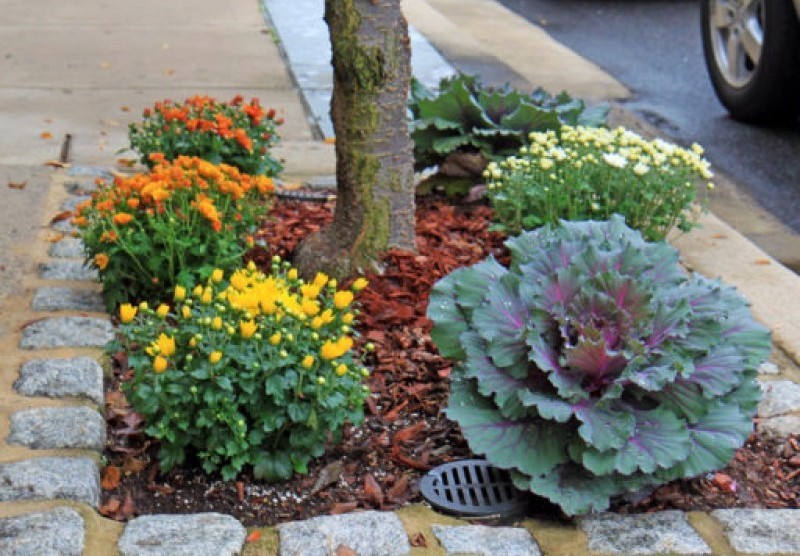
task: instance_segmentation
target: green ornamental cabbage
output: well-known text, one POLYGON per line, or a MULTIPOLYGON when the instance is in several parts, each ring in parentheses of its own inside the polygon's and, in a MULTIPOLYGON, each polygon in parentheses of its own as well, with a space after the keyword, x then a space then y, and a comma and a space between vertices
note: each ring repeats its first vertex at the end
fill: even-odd
POLYGON ((427 315, 435 324, 431 334, 442 355, 461 362, 453 374, 447 415, 458 423, 473 452, 484 455, 495 466, 509 470, 516 486, 547 498, 572 515, 607 509, 612 497, 724 467, 750 435, 760 392, 755 379, 758 365, 768 356, 771 346, 769 332, 753 320, 744 299, 731 288, 699 276, 687 277, 677 264, 677 252, 665 243, 646 243, 640 234, 626 227, 623 218, 615 215, 609 222, 562 222, 561 226, 529 232, 505 242, 513 258, 508 270, 491 258, 469 268, 460 268, 438 282, 432 290, 427 315))

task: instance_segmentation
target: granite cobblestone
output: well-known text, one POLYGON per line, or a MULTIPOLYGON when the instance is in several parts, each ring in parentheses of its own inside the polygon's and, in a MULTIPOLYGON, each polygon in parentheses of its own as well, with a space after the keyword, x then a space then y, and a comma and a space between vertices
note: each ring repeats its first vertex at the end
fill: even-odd
POLYGON ((27 362, 22 365, 19 372, 19 377, 14 384, 15 391, 26 396, 42 396, 54 398, 72 397, 87 398, 99 405, 104 403, 103 386, 103 369, 95 359, 87 356, 69 358, 34 359, 27 362))

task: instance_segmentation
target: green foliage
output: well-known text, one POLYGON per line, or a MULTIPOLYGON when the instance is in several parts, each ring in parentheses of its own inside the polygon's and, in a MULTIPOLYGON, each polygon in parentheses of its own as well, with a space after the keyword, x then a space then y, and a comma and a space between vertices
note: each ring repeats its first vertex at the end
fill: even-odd
POLYGON ((216 269, 207 283, 190 290, 176 286, 174 308, 121 305, 120 322, 121 348, 125 350, 134 376, 122 386, 134 409, 146 419, 146 433, 159 441, 159 460, 162 471, 181 464, 190 452, 197 456, 206 472, 220 471, 226 481, 248 467, 256 477, 268 480, 288 479, 293 473, 305 473, 308 461, 323 454, 327 441, 339 439, 344 423, 360 423, 368 388, 361 383, 368 372, 355 361, 352 352, 354 319, 352 290, 340 290, 321 273, 309 284, 297 278, 297 271, 275 259, 269 276, 257 271, 252 264, 227 277, 216 269))
POLYGON ((152 109, 145 109, 142 122, 129 125, 130 147, 141 155, 141 162, 149 166, 153 165, 150 155, 161 152, 167 160, 173 160, 179 156, 195 156, 216 164, 228 164, 247 174, 275 176, 283 169, 281 163, 270 155, 270 149, 280 139, 275 128, 284 121, 276 118, 275 109, 264 110, 256 97, 245 105, 241 96, 237 96, 228 103, 206 96, 193 96, 181 103, 168 100, 156 103, 152 109))
POLYGON ((770 353, 769 333, 752 319, 745 301, 731 288, 699 276, 686 277, 677 264, 677 252, 665 243, 647 243, 617 215, 608 222, 567 222, 524 234, 505 243, 512 255, 508 270, 491 258, 470 268, 460 268, 438 282, 431 293, 427 316, 435 323, 431 334, 442 355, 460 362, 454 370, 447 416, 458 422, 472 450, 500 468, 509 469, 516 485, 550 499, 570 515, 606 509, 612 497, 679 478, 696 476, 724 467, 750 434, 760 392, 756 381, 757 367, 770 353))
POLYGON ((442 79, 438 95, 416 80, 412 81, 409 108, 413 118, 410 126, 414 147, 415 169, 419 170, 441 164, 449 154, 461 151, 479 152, 490 159, 514 154, 526 141, 530 132, 556 129, 562 124, 595 126, 605 124, 609 106, 601 105, 590 108, 581 100, 572 98, 565 93, 553 97, 541 90, 525 95, 508 87, 499 89, 482 86, 476 77, 460 74, 455 77, 442 79))
POLYGON ((77 209, 75 221, 79 228, 88 261, 98 269, 105 300, 109 311, 125 300, 154 301, 168 298, 173 286, 207 278, 214 267, 229 270, 238 267, 249 242, 245 235, 254 231, 258 222, 269 208, 269 196, 274 188, 271 178, 241 174, 236 168, 225 165, 217 166, 196 158, 180 157, 173 162, 165 162, 158 156, 154 156, 160 163, 150 172, 99 184, 90 201, 77 209))
MULTIPOLYGON (((616 213, 624 216, 628 225, 640 231, 650 241, 661 241, 673 227, 689 232, 696 224, 697 212, 691 205, 697 198, 697 181, 710 179, 709 163, 702 157, 703 149, 696 144, 690 149, 684 149, 661 140, 647 141, 636 134, 622 128, 614 130, 563 125, 559 130, 530 134, 531 145, 521 147, 518 154, 498 163, 490 163, 484 172, 488 185, 487 190, 494 209, 495 229, 514 234, 548 224, 557 225, 560 220, 604 220, 616 213)), ((709 182, 699 197, 701 208, 705 208, 706 200, 705 190, 714 188, 709 182)))

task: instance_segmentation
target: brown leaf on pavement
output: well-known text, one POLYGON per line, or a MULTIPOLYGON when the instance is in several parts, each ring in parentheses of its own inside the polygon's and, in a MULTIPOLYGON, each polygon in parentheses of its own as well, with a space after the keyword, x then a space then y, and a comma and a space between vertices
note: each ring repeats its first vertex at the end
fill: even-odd
POLYGON ((11 189, 14 189, 21 190, 25 188, 27 184, 27 181, 17 182, 13 182, 9 181, 7 186, 11 189))
POLYGON ((247 536, 246 541, 246 542, 251 543, 256 542, 261 539, 261 532, 257 530, 252 532, 247 536))
POLYGON ((349 547, 345 545, 339 545, 334 552, 335 556, 359 556, 354 550, 349 547))
POLYGON ((427 546, 427 541, 424 535, 420 531, 410 538, 410 544, 415 547, 419 547, 426 548, 427 546))
POLYGON ((62 211, 53 216, 50 221, 50 225, 61 221, 66 220, 73 216, 73 213, 70 211, 62 211))

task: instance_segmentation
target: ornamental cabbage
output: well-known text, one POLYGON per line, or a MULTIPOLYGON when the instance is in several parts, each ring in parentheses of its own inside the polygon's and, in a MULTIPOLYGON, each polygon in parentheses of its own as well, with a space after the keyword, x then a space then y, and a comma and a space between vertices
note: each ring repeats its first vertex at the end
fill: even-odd
POLYGON ((547 498, 572 515, 607 509, 612 497, 723 468, 750 435, 760 393, 755 378, 758 365, 769 355, 771 344, 768 331, 754 321, 744 300, 734 289, 697 275, 688 277, 679 269, 677 251, 665 243, 645 243, 640 233, 627 228, 622 217, 615 216, 608 222, 562 222, 558 228, 543 228, 506 241, 512 259, 508 270, 491 258, 472 267, 458 269, 433 286, 427 316, 435 323, 431 334, 442 355, 461 362, 453 373, 447 416, 457 422, 472 450, 497 467, 509 470, 516 486, 547 498))

